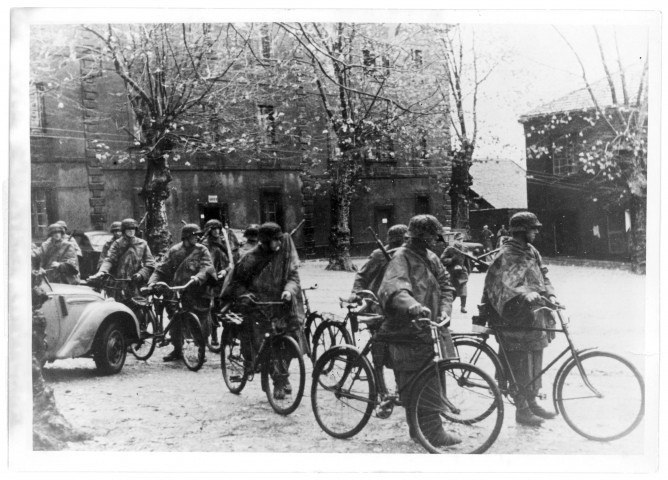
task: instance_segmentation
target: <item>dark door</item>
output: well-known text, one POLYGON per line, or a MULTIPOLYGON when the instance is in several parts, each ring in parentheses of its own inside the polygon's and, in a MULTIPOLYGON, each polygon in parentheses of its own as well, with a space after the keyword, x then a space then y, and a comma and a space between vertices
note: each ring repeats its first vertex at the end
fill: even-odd
POLYGON ((227 211, 227 204, 204 204, 202 203, 198 205, 199 215, 199 223, 201 227, 205 227, 204 226, 208 220, 215 219, 219 220, 223 225, 227 224, 227 220, 228 216, 227 211))
POLYGON ((376 231, 382 241, 385 241, 387 234, 388 229, 394 224, 394 207, 391 205, 384 206, 378 206, 374 208, 374 222, 376 231))
POLYGON ((285 228, 284 223, 282 202, 281 199, 281 194, 279 191, 271 190, 262 190, 260 196, 260 217, 261 223, 270 222, 276 223, 283 228, 285 228))

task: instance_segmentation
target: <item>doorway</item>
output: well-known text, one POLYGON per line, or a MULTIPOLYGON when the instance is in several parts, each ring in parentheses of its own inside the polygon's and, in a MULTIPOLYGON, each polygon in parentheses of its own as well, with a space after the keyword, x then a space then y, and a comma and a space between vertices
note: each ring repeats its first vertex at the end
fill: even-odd
POLYGON ((381 240, 385 241, 387 234, 388 229, 394 224, 394 205, 385 205, 383 206, 376 206, 374 209, 374 223, 376 232, 381 240))

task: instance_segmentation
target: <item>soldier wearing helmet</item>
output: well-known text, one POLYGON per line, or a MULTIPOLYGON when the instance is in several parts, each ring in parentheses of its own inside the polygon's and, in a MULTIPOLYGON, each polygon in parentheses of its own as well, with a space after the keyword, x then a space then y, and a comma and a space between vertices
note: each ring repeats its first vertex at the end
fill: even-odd
POLYGON ((145 285, 155 268, 155 260, 146 241, 136 236, 138 224, 133 218, 126 218, 120 222, 119 228, 122 235, 114 241, 110 247, 96 274, 89 278, 89 282, 110 275, 117 279, 131 279, 132 283, 121 283, 113 288, 106 291, 117 300, 127 304, 132 308, 134 304, 128 300, 139 293, 139 288, 145 285))
POLYGON ((99 258, 97 268, 99 269, 101 267, 104 260, 105 259, 112 244, 121 237, 121 221, 113 221, 110 227, 110 232, 112 233, 112 237, 104 244, 99 258))
MULTIPOLYGON (((379 248, 372 251, 366 262, 356 274, 351 293, 347 301, 352 303, 360 300, 356 293, 363 290, 369 290, 376 294, 380 285, 385 268, 388 262, 384 252, 379 248)), ((385 250, 390 256, 405 242, 408 228, 405 224, 397 224, 388 229, 386 241, 385 250)))
MULTIPOLYGON (((250 293, 259 301, 275 302, 282 300, 285 305, 271 306, 259 306, 244 300, 239 303, 239 308, 245 316, 253 320, 249 334, 250 339, 259 347, 261 340, 271 327, 270 323, 262 320, 266 314, 271 314, 271 318, 276 318, 285 323, 286 329, 305 352, 303 332, 304 313, 298 269, 299 259, 296 249, 290 235, 283 233, 280 226, 270 221, 261 225, 258 230, 259 244, 241 257, 233 272, 229 288, 229 296, 236 298, 250 293)), ((289 380, 289 367, 290 359, 286 358, 284 362, 280 362, 271 374, 274 385, 274 398, 283 399, 292 394, 292 387, 289 380)), ((246 359, 250 361, 248 348, 244 347, 243 354, 246 359)))
MULTIPOLYGON (((191 282, 189 287, 182 296, 182 304, 185 309, 195 313, 205 329, 209 324, 211 294, 208 290, 208 283, 217 279, 209 249, 198 242, 199 236, 202 232, 197 224, 187 224, 182 227, 181 234, 181 242, 171 247, 166 254, 149 279, 149 288, 157 282, 164 282, 171 286, 181 286, 191 282)), ((180 329, 174 329, 173 338, 174 351, 162 359, 165 361, 172 361, 182 358, 180 335, 180 329)))
POLYGON ((259 229, 260 225, 256 224, 250 224, 244 232, 244 236, 247 242, 240 247, 240 255, 242 255, 254 248, 258 243, 258 237, 259 229))
POLYGON ((65 228, 58 223, 49 225, 47 231, 49 236, 34 253, 33 258, 33 267, 46 277, 51 282, 56 283, 79 284, 79 264, 75 249, 71 242, 65 239, 65 228))
POLYGON ((83 255, 79 245, 73 237, 73 235, 69 234, 68 228, 66 222, 62 220, 56 221, 56 225, 60 225, 64 230, 64 235, 63 233, 64 240, 70 242, 73 246, 75 250, 76 254, 78 258, 82 258, 83 255))
POLYGON ((494 233, 489 229, 488 225, 484 225, 481 233, 483 241, 484 250, 487 252, 491 251, 493 248, 494 233))
MULTIPOLYGON (((220 294, 224 278, 229 273, 231 265, 228 252, 227 246, 222 235, 223 224, 218 219, 209 219, 204 226, 204 235, 201 242, 209 251, 217 278, 209 287, 210 293, 214 302, 214 311, 220 308, 220 294)), ((217 325, 213 324, 206 326, 211 328, 211 342, 213 346, 219 345, 217 334, 217 325)), ((230 242, 230 251, 232 251, 232 245, 228 234, 228 242, 230 242)), ((205 334, 209 335, 209 328, 205 328, 205 334)))
MULTIPOLYGON (((425 316, 434 321, 447 320, 451 313, 454 289, 447 272, 436 255, 431 249, 442 234, 442 225, 433 215, 417 215, 410 219, 407 232, 408 239, 402 247, 397 248, 385 271, 378 293, 381 306, 385 314, 385 320, 381 326, 379 336, 387 338, 402 338, 402 343, 388 341, 390 356, 402 402, 408 406, 411 401, 409 389, 404 388, 427 360, 433 356, 433 343, 429 329, 418 329, 411 323, 412 319, 425 316)), ((418 420, 426 436, 434 445, 452 445, 462 442, 457 436, 444 430, 443 424, 425 421, 435 413, 427 410, 418 413, 418 420)), ((443 350, 448 357, 456 357, 447 327, 442 327, 439 332, 443 350)), ((436 410, 442 408, 438 399, 433 399, 436 410)), ((414 432, 409 428, 410 436, 414 438, 414 432)))
MULTIPOLYGON (((489 321, 505 324, 517 327, 548 328, 555 324, 551 316, 543 311, 534 313, 535 306, 540 303, 541 297, 547 297, 551 302, 556 302, 554 289, 547 275, 548 272, 537 249, 532 245, 542 225, 534 213, 528 212, 519 212, 512 216, 509 223, 512 238, 504 243, 486 274, 482 303, 488 307, 489 321)), ((544 419, 554 418, 557 414, 546 410, 538 404, 536 400, 540 387, 541 376, 537 375, 542 369, 543 351, 555 334, 539 330, 522 330, 521 328, 505 331, 499 340, 503 342, 509 363, 518 384, 527 386, 514 397, 516 408, 516 421, 521 424, 532 426, 540 426, 544 419)))
POLYGON ((456 290, 455 296, 460 298, 460 307, 461 313, 467 313, 466 307, 467 299, 467 285, 469 277, 469 262, 464 254, 465 248, 462 243, 463 241, 463 233, 457 233, 454 237, 454 241, 452 245, 448 245, 441 255, 440 259, 448 272, 456 290))

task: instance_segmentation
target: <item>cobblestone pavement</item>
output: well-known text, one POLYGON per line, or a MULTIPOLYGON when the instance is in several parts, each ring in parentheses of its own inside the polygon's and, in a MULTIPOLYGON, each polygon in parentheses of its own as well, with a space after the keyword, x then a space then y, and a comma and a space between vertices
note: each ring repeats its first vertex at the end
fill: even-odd
MULTIPOLYGON (((68 449, 74 451, 131 452, 255 452, 407 454, 425 453, 421 447, 409 439, 403 409, 399 409, 387 420, 373 418, 363 431, 351 439, 337 440, 324 433, 315 422, 309 396, 310 379, 306 378, 306 395, 297 411, 286 417, 275 414, 269 405, 257 379, 247 385, 239 396, 229 394, 222 380, 219 357, 208 352, 207 361, 199 372, 190 372, 180 363, 163 363, 161 359, 170 348, 157 349, 149 361, 137 361, 131 355, 119 376, 97 377, 92 361, 84 359, 61 361, 46 366, 45 376, 54 388, 59 409, 73 424, 93 433, 92 441, 68 444, 68 449)), ((645 358, 644 298, 645 278, 628 272, 577 267, 552 266, 551 277, 561 300, 569 309, 571 330, 577 346, 596 346, 625 355, 642 371, 646 371, 645 358)), ((561 418, 546 422, 542 429, 516 426, 513 407, 507 403, 504 427, 488 454, 605 455, 602 465, 619 463, 621 455, 641 455, 653 440, 645 434, 645 422, 629 436, 615 442, 601 443, 587 440, 571 430, 561 418)), ((348 293, 353 277, 351 273, 325 271, 323 261, 306 261, 300 271, 303 287, 318 284, 319 288, 308 293, 313 310, 343 314, 336 298, 348 293)), ((484 274, 472 273, 469 285, 469 314, 461 314, 456 299, 453 317, 453 330, 470 329, 470 318, 482 290, 484 274)), ((390 467, 398 458, 405 458, 404 470, 420 469, 403 456, 372 456, 371 464, 381 469, 390 467)), ((313 465, 313 470, 346 469, 355 462, 313 465)), ((566 342, 558 338, 546 352, 546 360, 560 352, 566 342)), ((543 384, 550 387, 552 378, 549 373, 543 384)), ((549 405, 551 388, 543 388, 548 397, 549 405)), ((307 359, 307 374, 312 367, 307 359)))

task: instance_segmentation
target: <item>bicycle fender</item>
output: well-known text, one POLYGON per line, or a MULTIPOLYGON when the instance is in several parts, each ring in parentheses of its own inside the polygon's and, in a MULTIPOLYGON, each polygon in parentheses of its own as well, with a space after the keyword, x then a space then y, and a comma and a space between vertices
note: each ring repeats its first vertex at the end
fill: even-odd
POLYGON ((361 351, 356 347, 347 344, 345 345, 337 345, 333 347, 328 350, 317 360, 315 365, 314 365, 312 373, 312 378, 318 366, 322 365, 323 361, 323 357, 330 354, 330 352, 342 352, 351 350, 358 354, 362 360, 366 362, 371 368, 371 365, 367 358, 361 355, 361 351))
MULTIPOLYGON (((566 368, 576 361, 571 357, 563 363, 558 370, 554 378, 552 393, 553 403, 555 411, 559 412, 556 399, 557 395, 557 386, 566 368)), ((593 351, 598 350, 598 347, 591 347, 579 350, 576 350, 576 355, 580 356, 581 355, 593 351)))

